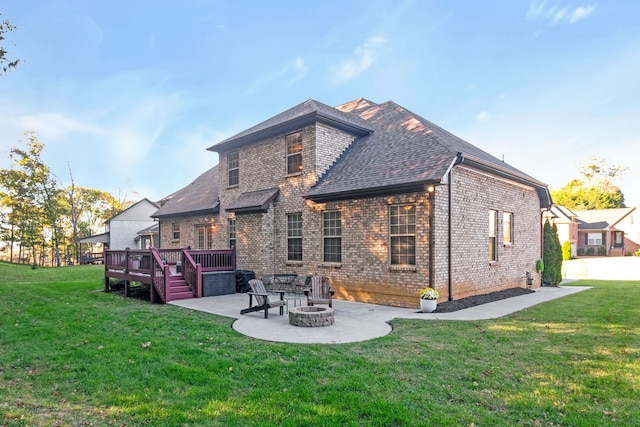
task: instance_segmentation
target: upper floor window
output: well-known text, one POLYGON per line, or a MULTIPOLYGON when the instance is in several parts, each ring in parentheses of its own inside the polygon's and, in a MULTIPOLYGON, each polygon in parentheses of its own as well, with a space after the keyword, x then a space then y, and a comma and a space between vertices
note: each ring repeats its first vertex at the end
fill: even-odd
POLYGON ((498 212, 495 210, 489 210, 489 228, 488 232, 489 242, 489 261, 497 261, 497 236, 498 222, 497 224, 498 212))
POLYGON ((172 223, 172 240, 180 240, 180 223, 172 223))
POLYGON ((323 262, 328 263, 342 263, 341 253, 342 243, 341 237, 342 233, 341 212, 339 211, 325 211, 323 214, 323 262))
POLYGON ((286 153, 287 171, 287 175, 296 174, 301 172, 303 168, 302 161, 302 136, 301 132, 297 132, 286 136, 286 153))
POLYGON ((503 212, 503 244, 513 244, 513 213, 507 212, 503 212))
POLYGON ((302 213, 287 214, 287 261, 302 261, 302 213))
POLYGON ((416 265, 416 209, 415 205, 409 204, 403 205, 395 205, 389 207, 389 221, 390 227, 389 231, 390 241, 390 263, 393 265, 416 265))
POLYGON ((235 218, 229 218, 228 221, 228 233, 229 247, 231 248, 236 246, 236 222, 235 218))
POLYGON ((239 183, 239 151, 232 151, 227 154, 228 170, 228 185, 229 187, 233 186, 237 186, 239 183))

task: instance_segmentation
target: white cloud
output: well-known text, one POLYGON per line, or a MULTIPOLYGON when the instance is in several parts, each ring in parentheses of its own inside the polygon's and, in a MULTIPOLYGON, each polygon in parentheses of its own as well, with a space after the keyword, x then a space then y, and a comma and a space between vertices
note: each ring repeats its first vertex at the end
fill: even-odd
POLYGON ((577 22, 585 18, 589 15, 594 12, 596 6, 592 5, 590 5, 586 7, 579 7, 575 9, 570 18, 569 21, 572 24, 577 22))
POLYGON ((562 19, 565 15, 567 11, 567 9, 566 7, 556 12, 554 11, 552 21, 553 19, 554 24, 557 23, 562 20, 562 19))
POLYGON ((304 59, 301 57, 296 57, 293 62, 292 66, 287 68, 287 71, 293 71, 294 75, 286 84, 287 87, 290 86, 305 76, 308 71, 308 67, 305 63, 304 59))
POLYGON ((339 66, 331 67, 332 79, 337 83, 341 83, 358 75, 365 71, 373 64, 378 47, 386 42, 386 38, 374 36, 370 38, 361 45, 356 48, 354 52, 354 57, 350 59, 342 61, 339 66))
POLYGON ((253 81, 249 87, 241 95, 248 96, 254 94, 263 88, 272 84, 273 82, 280 81, 287 79, 283 84, 287 87, 292 85, 296 82, 304 77, 308 71, 308 68, 303 58, 298 56, 279 69, 269 74, 265 73, 265 70, 257 70, 259 77, 253 81))
POLYGON ((540 20, 545 20, 550 22, 553 24, 563 23, 573 24, 585 18, 596 10, 596 5, 581 6, 577 7, 571 13, 569 7, 561 7, 558 2, 549 6, 547 0, 532 0, 530 3, 529 8, 526 14, 526 18, 531 21, 540 20))
POLYGON ((489 121, 492 117, 491 113, 487 111, 482 111, 476 115, 475 120, 478 123, 489 121))

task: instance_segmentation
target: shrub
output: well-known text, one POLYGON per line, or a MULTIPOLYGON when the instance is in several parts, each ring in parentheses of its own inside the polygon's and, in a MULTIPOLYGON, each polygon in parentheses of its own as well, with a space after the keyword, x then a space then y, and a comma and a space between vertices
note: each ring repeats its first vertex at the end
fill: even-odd
POLYGON ((562 246, 562 259, 565 260, 570 260, 572 256, 571 253, 571 245, 569 241, 565 241, 562 246))
POLYGON ((605 256, 606 254, 606 248, 604 247, 599 247, 598 250, 598 255, 601 256, 605 256))
POLYGON ((592 247, 591 247, 586 250, 586 255, 591 256, 593 256, 595 253, 595 249, 592 247))
POLYGON ((542 283, 553 286, 558 285, 562 280, 562 248, 558 238, 556 225, 551 226, 548 221, 544 223, 543 232, 543 258, 544 270, 542 274, 542 283))
POLYGON ((581 248, 578 248, 577 253, 578 256, 584 256, 585 254, 585 249, 583 247, 579 247, 581 248))

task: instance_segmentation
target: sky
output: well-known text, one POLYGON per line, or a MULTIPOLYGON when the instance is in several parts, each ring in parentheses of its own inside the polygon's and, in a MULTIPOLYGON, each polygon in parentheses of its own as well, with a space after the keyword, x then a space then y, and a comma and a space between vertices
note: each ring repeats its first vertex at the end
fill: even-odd
POLYGON ((45 146, 42 158, 64 185, 74 184, 107 191, 121 198, 158 200, 185 186, 218 162, 217 154, 205 149, 310 98, 333 107, 361 97, 379 103, 391 100, 556 189, 579 177, 578 166, 595 157, 630 169, 614 182, 624 193, 627 206, 640 206, 640 4, 635 0, 393 0, 259 1, 237 0, 91 0, 0 0, 0 17, 16 27, 1 44, 10 59, 20 58, 19 68, 0 76, 0 168, 10 168, 9 149, 26 146, 25 131, 34 131, 45 146))

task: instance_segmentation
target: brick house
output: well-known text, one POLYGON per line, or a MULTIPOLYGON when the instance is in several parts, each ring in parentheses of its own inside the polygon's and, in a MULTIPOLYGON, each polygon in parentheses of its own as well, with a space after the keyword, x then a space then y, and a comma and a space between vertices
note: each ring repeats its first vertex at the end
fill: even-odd
POLYGON ((208 212, 202 215, 187 215, 187 209, 178 208, 172 213, 164 206, 154 215, 159 218, 162 247, 194 245, 198 227, 209 225, 212 247, 236 246, 238 269, 254 270, 257 276, 272 273, 291 273, 329 276, 340 299, 418 308, 418 290, 429 285, 438 289, 443 301, 525 285, 525 272, 535 272, 535 261, 541 258, 541 213, 550 207, 551 199, 546 185, 391 101, 377 104, 361 98, 334 108, 310 99, 209 148, 219 154, 220 162, 208 181, 217 194, 209 193, 208 212))
POLYGON ((622 256, 634 253, 640 249, 640 218, 635 207, 625 208, 593 210, 574 210, 578 227, 578 254, 589 254, 591 249, 594 255, 622 256))

